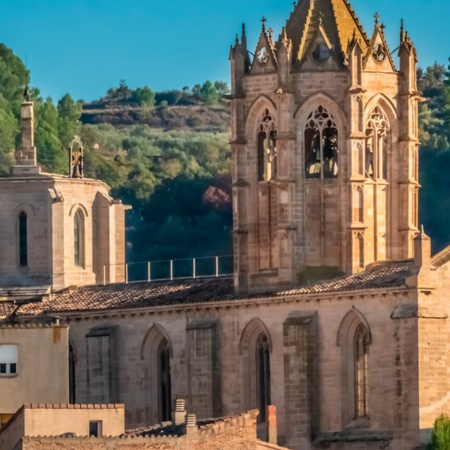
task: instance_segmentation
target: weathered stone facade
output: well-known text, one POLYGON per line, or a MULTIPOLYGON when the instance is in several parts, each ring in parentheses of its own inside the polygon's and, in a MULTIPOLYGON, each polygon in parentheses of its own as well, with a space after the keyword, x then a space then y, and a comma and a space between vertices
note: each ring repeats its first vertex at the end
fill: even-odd
POLYGON ((309 2, 305 0, 297 3, 278 40, 273 39, 272 30, 266 30, 265 19, 253 62, 249 60, 245 32, 231 49, 232 81, 232 135, 234 202, 235 281, 237 289, 242 293, 296 285, 299 277, 307 277, 311 268, 319 268, 322 273, 352 273, 363 270, 370 262, 412 257, 413 239, 417 233, 418 157, 418 103, 420 99, 416 84, 416 52, 402 25, 400 41, 400 70, 395 69, 384 35, 384 26, 376 20, 372 38, 368 38, 347 0, 309 2))
MULTIPOLYGON (((26 322, 57 313, 70 327, 71 398, 78 403, 125 403, 127 429, 167 420, 176 398, 183 398, 200 419, 222 415, 235 415, 257 407, 260 411, 258 433, 265 433, 265 407, 271 403, 278 409, 278 443, 294 450, 346 448, 412 450, 425 443, 435 418, 442 412, 450 413, 448 292, 450 287, 450 249, 431 258, 430 240, 417 224, 418 154, 416 55, 414 47, 402 26, 399 51, 400 67, 396 70, 384 36, 384 29, 377 16, 372 39, 367 37, 347 0, 299 1, 276 43, 264 24, 253 62, 248 57, 245 32, 232 49, 232 125, 235 279, 189 280, 84 287, 43 297, 16 307, 10 302, 0 303, 0 317, 6 321, 26 322)), ((123 250, 123 206, 115 207, 101 182, 26 173, 28 163, 10 178, 0 180, 0 188, 9 194, 0 218, 6 224, 0 235, 0 245, 5 246, 4 277, 28 275, 17 268, 16 224, 13 213, 27 199, 26 214, 53 226, 31 228, 29 276, 47 274, 56 288, 80 283, 78 266, 74 267, 72 209, 86 203, 87 244, 85 281, 98 283, 103 265, 124 260, 123 250)), ((123 279, 123 273, 106 275, 106 283, 123 279)), ((59 441, 42 441, 42 445, 59 445, 59 441)), ((79 447, 92 443, 80 438, 79 447)), ((114 449, 115 442, 102 442, 114 449)), ((173 448, 160 441, 160 448, 173 448)))
POLYGON ((2 200, 0 236, 0 286, 24 286, 51 285, 57 290, 73 285, 120 282, 125 280, 125 205, 109 197, 109 187, 102 181, 43 173, 37 165, 33 133, 33 102, 24 102, 22 106, 22 146, 16 154, 17 162, 10 177, 0 177, 0 196, 2 200))

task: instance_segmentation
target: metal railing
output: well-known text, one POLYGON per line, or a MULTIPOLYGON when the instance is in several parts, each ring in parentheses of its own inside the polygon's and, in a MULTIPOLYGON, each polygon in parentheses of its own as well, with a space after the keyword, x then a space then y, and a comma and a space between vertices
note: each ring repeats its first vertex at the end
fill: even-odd
POLYGON ((162 260, 143 262, 131 262, 123 264, 107 265, 103 265, 103 281, 101 284, 105 285, 110 283, 109 278, 117 279, 117 275, 127 283, 162 281, 182 279, 216 278, 233 275, 233 255, 218 256, 162 260), (113 277, 111 269, 115 272, 113 277))

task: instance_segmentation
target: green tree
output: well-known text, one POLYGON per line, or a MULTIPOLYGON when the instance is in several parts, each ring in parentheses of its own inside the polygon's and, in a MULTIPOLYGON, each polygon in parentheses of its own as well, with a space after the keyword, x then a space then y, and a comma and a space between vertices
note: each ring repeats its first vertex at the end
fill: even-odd
POLYGON ((450 450, 450 418, 447 414, 443 414, 438 417, 434 423, 434 425, 431 440, 427 447, 427 450, 450 450))
POLYGON ((38 150, 38 160, 49 172, 63 173, 67 172, 68 160, 68 152, 64 149, 58 134, 58 110, 49 96, 35 111, 37 125, 35 135, 35 143, 38 150))
POLYGON ((131 100, 141 106, 154 106, 155 102, 155 93, 147 86, 142 87, 144 88, 138 88, 132 92, 131 96, 131 100))
POLYGON ((207 80, 202 86, 200 90, 200 97, 206 104, 210 105, 214 105, 218 104, 219 94, 213 83, 211 81, 207 80))
POLYGON ((4 174, 8 173, 12 164, 15 145, 16 143, 16 138, 18 134, 18 122, 4 97, 0 93, 0 174, 4 174))
POLYGON ((218 93, 220 99, 222 99, 224 96, 229 94, 230 92, 230 90, 227 83, 223 81, 216 81, 215 80, 214 85, 215 88, 218 93))
POLYGON ((79 120, 82 112, 83 102, 79 100, 75 102, 69 94, 65 94, 59 101, 57 106, 58 114, 58 136, 64 148, 67 148, 74 135, 80 134, 81 124, 79 120))

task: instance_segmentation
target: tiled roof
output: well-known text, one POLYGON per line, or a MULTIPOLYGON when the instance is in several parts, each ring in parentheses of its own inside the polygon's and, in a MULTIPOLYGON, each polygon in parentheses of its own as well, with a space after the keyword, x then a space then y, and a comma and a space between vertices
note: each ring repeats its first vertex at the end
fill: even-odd
POLYGON ((379 289, 404 286, 407 278, 417 273, 417 270, 414 264, 414 259, 399 261, 391 261, 374 263, 368 266, 365 271, 352 275, 316 284, 287 291, 276 293, 275 296, 284 296, 333 292, 344 292, 362 290, 379 289))
MULTIPOLYGON (((89 311, 113 311, 119 309, 132 309, 165 306, 172 306, 197 303, 242 300, 253 298, 274 298, 368 290, 373 290, 400 287, 406 286, 406 278, 414 275, 417 271, 413 260, 398 261, 375 263, 367 267, 365 271, 360 273, 289 290, 258 294, 254 294, 248 297, 239 297, 234 292, 233 278, 218 278, 181 280, 84 287, 72 292, 57 294, 54 298, 22 305, 15 313, 16 317, 25 316, 35 316, 41 314, 52 314, 89 311)), ((0 318, 5 318, 11 314, 17 306, 0 303, 0 318)))
MULTIPOLYGON (((163 423, 148 427, 144 427, 136 429, 126 430, 125 435, 128 436, 140 436, 144 437, 157 436, 181 436, 186 434, 186 427, 184 424, 180 425, 176 425, 172 422, 168 421, 163 423)), ((234 418, 230 417, 222 417, 224 418, 205 419, 197 420, 197 427, 200 428, 222 422, 229 422, 234 418)))

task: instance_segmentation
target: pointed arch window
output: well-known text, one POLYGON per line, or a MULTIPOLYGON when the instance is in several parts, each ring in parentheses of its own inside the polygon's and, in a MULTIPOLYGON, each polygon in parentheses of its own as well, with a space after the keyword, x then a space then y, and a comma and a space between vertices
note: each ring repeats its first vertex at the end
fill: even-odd
POLYGON ((160 421, 171 421, 171 384, 170 361, 170 348, 167 339, 163 338, 158 348, 158 352, 157 356, 158 360, 158 373, 159 395, 159 415, 160 421))
POLYGON ((19 263, 20 267, 28 267, 28 218, 26 213, 22 211, 19 215, 18 221, 19 235, 19 263))
POLYGON ((335 119, 324 106, 320 106, 308 116, 307 123, 305 129, 305 162, 306 176, 309 178, 334 178, 338 176, 338 131, 335 119))
POLYGON ((268 182, 275 178, 277 171, 277 130, 276 123, 272 114, 268 109, 265 109, 258 123, 257 130, 258 160, 258 175, 259 181, 264 181, 268 182))
POLYGON ((343 319, 339 328, 337 345, 341 348, 341 361, 342 367, 341 371, 342 393, 342 427, 352 427, 363 428, 370 425, 369 396, 369 350, 371 342, 371 337, 369 324, 360 312, 353 308, 343 319))
POLYGON ((364 418, 368 418, 368 356, 369 336, 366 327, 361 323, 356 330, 354 342, 354 367, 355 389, 355 419, 364 418))
POLYGON ((260 422, 266 422, 266 410, 271 401, 270 369, 270 346, 268 338, 265 334, 261 334, 258 339, 256 347, 257 377, 257 383, 259 418, 260 422))
POLYGON ((84 216, 79 209, 75 214, 73 220, 74 228, 74 265, 77 267, 84 267, 84 216))
POLYGON ((365 132, 366 138, 366 169, 365 167, 366 177, 387 180, 388 158, 388 138, 390 129, 390 125, 386 115, 382 109, 378 106, 373 109, 370 115, 367 123, 365 132))

